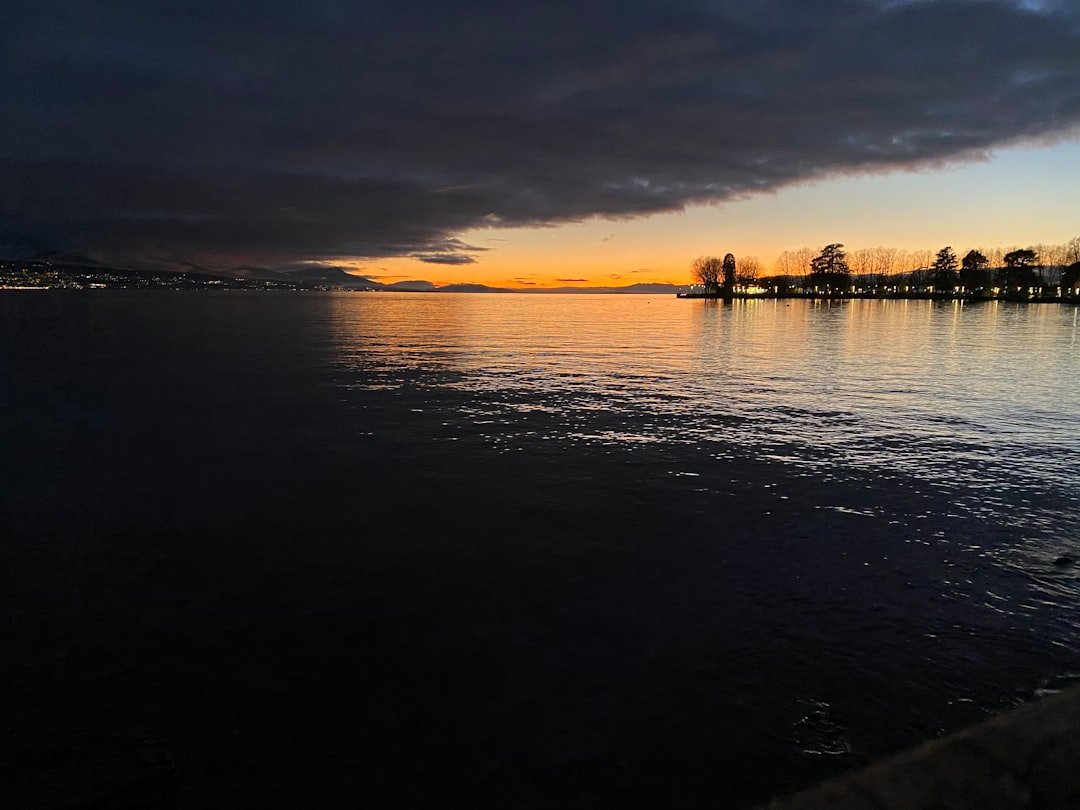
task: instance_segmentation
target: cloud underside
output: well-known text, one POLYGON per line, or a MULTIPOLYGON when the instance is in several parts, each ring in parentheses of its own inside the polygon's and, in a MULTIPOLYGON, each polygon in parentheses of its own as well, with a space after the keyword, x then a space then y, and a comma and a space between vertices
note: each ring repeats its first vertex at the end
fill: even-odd
POLYGON ((1080 122, 1080 13, 1073 4, 974 1, 775 0, 621 4, 615 16, 607 3, 364 3, 267 3, 252 17, 212 4, 14 3, 0 37, 9 76, 1 98, 0 245, 80 250, 104 257, 217 264, 406 256, 437 264, 470 264, 478 252, 452 235, 474 227, 545 225, 594 217, 631 217, 738 197, 836 173, 890 170, 979 155, 987 147, 1064 131, 1080 122))

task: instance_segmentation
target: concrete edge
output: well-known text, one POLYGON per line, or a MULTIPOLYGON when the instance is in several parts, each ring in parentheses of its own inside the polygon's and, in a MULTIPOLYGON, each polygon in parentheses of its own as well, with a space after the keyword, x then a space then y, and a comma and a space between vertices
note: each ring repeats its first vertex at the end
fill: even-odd
POLYGON ((1080 687, 1031 702, 970 728, 832 780, 801 793, 773 800, 758 810, 927 810, 931 808, 943 810, 1074 810, 1080 807, 1080 687))

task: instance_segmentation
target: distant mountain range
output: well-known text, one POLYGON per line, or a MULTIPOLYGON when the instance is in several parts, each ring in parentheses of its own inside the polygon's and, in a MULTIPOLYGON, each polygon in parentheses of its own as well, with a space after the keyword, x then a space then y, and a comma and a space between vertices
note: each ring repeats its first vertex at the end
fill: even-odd
POLYGON ((426 292, 485 293, 512 293, 621 294, 675 294, 679 288, 676 284, 640 283, 619 287, 613 286, 538 288, 513 288, 497 287, 476 283, 455 283, 439 286, 425 280, 409 280, 386 284, 349 273, 339 267, 327 266, 323 267, 306 267, 286 272, 265 270, 257 268, 239 268, 237 273, 243 273, 245 278, 267 280, 300 281, 305 283, 322 284, 347 289, 426 292))
POLYGON ((623 286, 571 287, 543 288, 516 290, 508 290, 513 292, 536 293, 601 294, 670 294, 674 295, 681 287, 677 285, 662 283, 637 283, 623 286))
POLYGON ((301 287, 327 287, 346 290, 373 291, 480 293, 561 294, 675 294, 679 288, 676 284, 642 283, 620 286, 536 288, 504 288, 475 283, 456 283, 439 286, 428 280, 405 280, 387 284, 362 276, 350 273, 340 267, 312 265, 284 270, 250 266, 243 266, 227 269, 210 269, 192 265, 153 270, 109 267, 98 261, 82 255, 52 252, 39 254, 6 264, 28 263, 72 270, 77 269, 85 273, 107 273, 114 278, 118 274, 144 275, 152 271, 156 276, 201 277, 212 279, 235 279, 251 282, 272 282, 276 284, 301 287))
POLYGON ((530 288, 502 288, 473 283, 448 284, 437 288, 436 292, 500 293, 531 294, 674 294, 681 288, 676 285, 656 283, 641 283, 619 287, 613 286, 580 287, 530 288))

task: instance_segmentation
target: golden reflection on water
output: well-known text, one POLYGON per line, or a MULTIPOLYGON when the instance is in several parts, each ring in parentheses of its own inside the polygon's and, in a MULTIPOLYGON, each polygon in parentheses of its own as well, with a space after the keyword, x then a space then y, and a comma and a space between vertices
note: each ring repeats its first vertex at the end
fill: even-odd
POLYGON ((855 408, 869 401, 916 415, 936 410, 964 415, 958 404, 986 419, 1010 417, 1002 402, 1024 403, 1036 410, 1061 410, 1080 399, 1071 351, 1076 341, 1076 309, 1052 305, 910 301, 816 301, 790 300, 687 301, 663 296, 480 294, 345 294, 329 296, 331 338, 340 363, 345 368, 438 370, 470 377, 477 386, 522 383, 529 387, 575 388, 579 391, 692 395, 719 409, 738 409, 770 392, 776 406, 855 408))
POLYGON ((439 439, 483 441, 499 452, 587 454, 659 444, 695 459, 746 457, 781 464, 795 475, 833 482, 855 472, 882 480, 920 480, 954 493, 953 508, 993 524, 1015 522, 1055 534, 1080 526, 1080 499, 1075 493, 1075 470, 1080 467, 1080 376, 1076 371, 1077 310, 1056 305, 968 304, 921 301, 856 301, 748 300, 729 303, 647 296, 435 294, 343 294, 329 297, 332 358, 345 388, 379 393, 392 388, 397 399, 380 407, 418 407, 438 417, 439 439))
POLYGON ((602 407, 607 397, 629 407, 653 408, 650 397, 669 397, 668 415, 705 411, 783 421, 790 412, 843 412, 863 421, 864 430, 891 429, 924 432, 935 419, 951 419, 968 428, 998 424, 1039 433, 1043 416, 1073 411, 1080 395, 1073 356, 1076 311, 1059 305, 981 304, 898 300, 816 301, 790 300, 687 301, 664 296, 480 294, 377 294, 339 294, 330 297, 332 338, 340 365, 355 370, 438 371, 458 375, 458 384, 479 389, 515 389, 523 398, 530 392, 559 401, 602 407))

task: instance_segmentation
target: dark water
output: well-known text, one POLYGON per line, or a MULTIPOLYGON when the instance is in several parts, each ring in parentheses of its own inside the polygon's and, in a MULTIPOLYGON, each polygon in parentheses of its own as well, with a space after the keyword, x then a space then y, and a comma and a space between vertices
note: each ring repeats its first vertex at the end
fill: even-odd
POLYGON ((744 807, 953 729, 1069 681, 1080 669, 1080 462, 1080 327, 1074 307, 897 302, 716 304, 651 297, 107 292, 7 294, 0 298, 0 504, 4 525, 0 551, 0 805, 7 807, 606 807, 622 805, 744 807))

